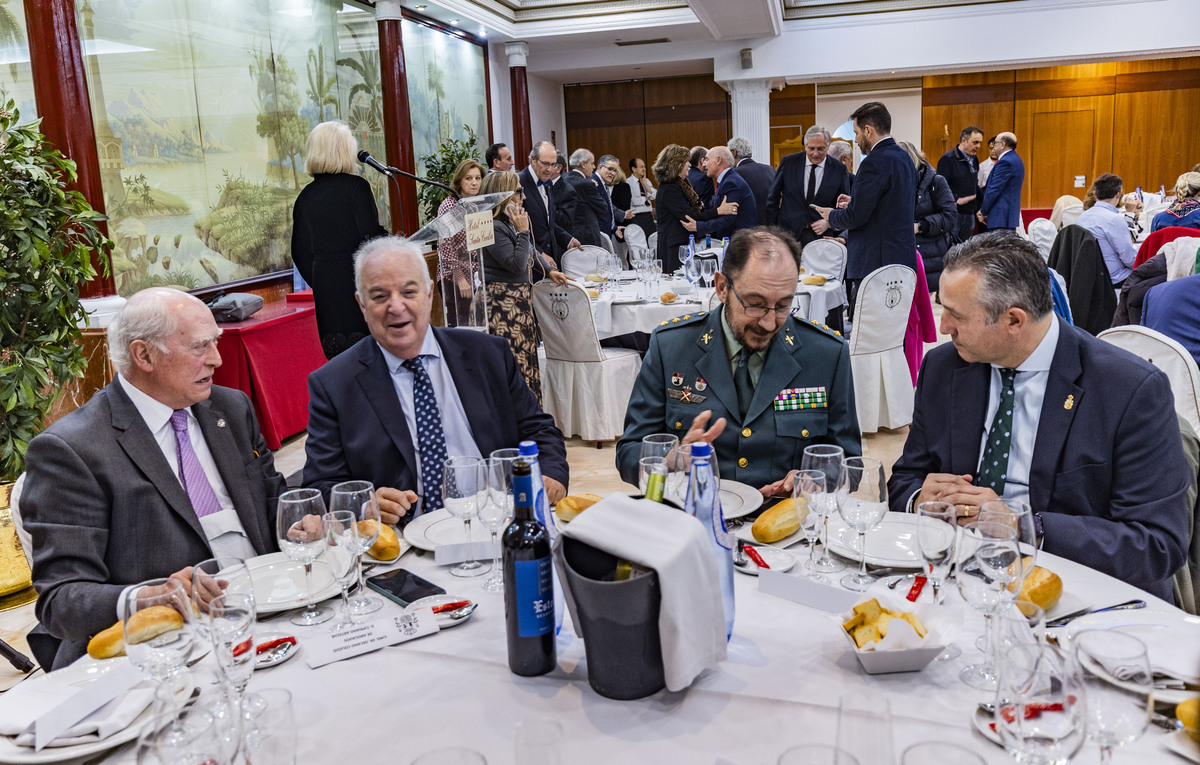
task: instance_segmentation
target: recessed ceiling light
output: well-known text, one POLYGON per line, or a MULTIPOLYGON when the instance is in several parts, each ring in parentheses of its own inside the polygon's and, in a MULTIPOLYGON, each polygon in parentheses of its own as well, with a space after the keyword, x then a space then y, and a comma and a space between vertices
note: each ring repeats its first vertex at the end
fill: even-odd
POLYGON ((422 11, 426 10, 427 6, 423 4, 419 5, 416 5, 415 8, 418 11, 422 11))
POLYGON ((487 30, 483 28, 482 27, 479 31, 478 36, 482 37, 486 37, 487 35, 487 30))
POLYGON ((450 20, 449 18, 449 23, 453 26, 458 26, 459 22, 461 21, 457 18, 451 18, 450 20))

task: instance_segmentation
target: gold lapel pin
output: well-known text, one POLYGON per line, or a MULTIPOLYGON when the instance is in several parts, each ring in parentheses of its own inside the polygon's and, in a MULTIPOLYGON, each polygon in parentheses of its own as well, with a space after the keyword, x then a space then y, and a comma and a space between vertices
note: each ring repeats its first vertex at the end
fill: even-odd
POLYGON ((226 427, 226 423, 224 419, 223 418, 219 418, 216 422, 217 427, 220 428, 224 428, 226 427))
POLYGON ((1074 401, 1074 396, 1069 394, 1064 404, 1064 409, 1069 410, 1073 409, 1074 401))
POLYGON ((702 339, 706 346, 708 344, 712 338, 712 329, 703 334, 701 339, 702 339))

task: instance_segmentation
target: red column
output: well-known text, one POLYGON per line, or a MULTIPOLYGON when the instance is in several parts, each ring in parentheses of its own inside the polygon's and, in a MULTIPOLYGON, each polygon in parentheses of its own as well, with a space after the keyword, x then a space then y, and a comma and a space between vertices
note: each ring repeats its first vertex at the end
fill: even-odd
POLYGON ((527 165, 532 144, 528 89, 526 75, 527 44, 521 40, 504 44, 509 61, 512 110, 513 118, 513 154, 518 166, 527 165))
MULTIPOLYGON (((77 165, 78 180, 73 185, 98 212, 105 212, 102 184, 84 63, 76 20, 74 0, 24 0, 33 82, 39 115, 43 118, 40 128, 48 140, 77 165)), ((81 297, 90 298, 116 295, 113 278, 100 273, 99 265, 93 253, 93 265, 97 266, 98 275, 81 288, 81 297)))
MULTIPOLYGON (((383 92, 383 117, 387 164, 414 174, 416 164, 413 142, 401 29, 402 9, 399 0, 377 0, 376 13, 379 34, 381 70, 381 84, 383 92)), ((400 196, 396 196, 395 181, 389 183, 390 208, 393 224, 393 234, 402 235, 414 233, 418 227, 418 212, 416 182, 399 176, 400 196)))

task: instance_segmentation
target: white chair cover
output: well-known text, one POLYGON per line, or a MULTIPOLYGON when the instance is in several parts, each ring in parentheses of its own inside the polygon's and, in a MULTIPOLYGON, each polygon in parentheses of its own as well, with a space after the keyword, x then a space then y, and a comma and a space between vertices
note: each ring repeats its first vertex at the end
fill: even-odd
POLYGON ((1152 224, 1154 217, 1170 206, 1169 203, 1163 203, 1163 202, 1152 204, 1147 201, 1144 206, 1143 213, 1144 227, 1148 232, 1152 224))
POLYGON ((10 493, 10 511, 14 527, 28 564, 32 569, 32 541, 31 534, 24 528, 19 509, 19 498, 23 488, 25 473, 22 473, 17 479, 10 493))
POLYGON ((832 281, 837 283, 837 288, 830 295, 827 304, 831 306, 848 305, 848 299, 844 284, 844 278, 847 259, 847 248, 841 243, 831 239, 817 239, 804 246, 801 255, 802 266, 805 270, 804 275, 818 275, 825 276, 828 282, 832 281))
POLYGON ((647 239, 647 246, 651 249, 657 251, 658 232, 656 231, 651 233, 647 239))
POLYGON ((1064 208, 1062 215, 1062 226, 1074 225, 1084 210, 1082 204, 1072 205, 1064 208))
POLYGON ((1105 330, 1097 336, 1102 339, 1139 356, 1162 370, 1168 377, 1173 395, 1177 413, 1190 424, 1196 432, 1200 434, 1200 370, 1188 350, 1175 340, 1156 331, 1140 325, 1126 325, 1105 330))
POLYGON ((876 432, 880 427, 897 428, 911 423, 914 405, 914 388, 904 349, 904 339, 916 285, 916 272, 906 266, 890 265, 873 271, 861 281, 855 307, 853 326, 849 341, 858 419, 862 433, 876 432))
POLYGON ((601 241, 601 246, 609 252, 615 254, 616 254, 611 237, 607 234, 602 232, 599 234, 601 241))
POLYGON ((634 248, 647 249, 648 245, 645 233, 640 226, 630 224, 625 226, 624 235, 625 242, 628 247, 634 248))
POLYGON ((1036 218, 1030 222, 1028 231, 1030 240, 1036 245, 1044 260, 1048 261, 1051 248, 1058 231, 1050 220, 1043 218, 1036 218))
POLYGON ((565 274, 577 279, 583 279, 586 275, 599 273, 597 256, 611 254, 602 248, 590 245, 584 245, 579 248, 566 250, 562 257, 562 269, 565 274))
POLYGON ((576 435, 586 440, 611 440, 623 433, 625 412, 641 363, 640 355, 634 350, 605 348, 600 347, 592 312, 585 289, 577 284, 559 286, 546 279, 533 286, 534 309, 544 342, 544 350, 538 353, 542 376, 543 407, 553 418, 565 437, 576 435))

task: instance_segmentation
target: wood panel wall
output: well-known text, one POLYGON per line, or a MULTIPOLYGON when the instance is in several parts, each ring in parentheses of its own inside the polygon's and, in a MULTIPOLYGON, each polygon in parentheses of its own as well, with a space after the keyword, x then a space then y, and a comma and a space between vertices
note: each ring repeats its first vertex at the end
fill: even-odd
MULTIPOLYGON (((803 132, 815 123, 815 86, 810 84, 785 86, 782 90, 770 93, 769 116, 771 147, 770 162, 777 167, 780 160, 788 154, 803 150, 803 132)), ((755 154, 758 161, 766 161, 765 154, 756 147, 755 154)))

